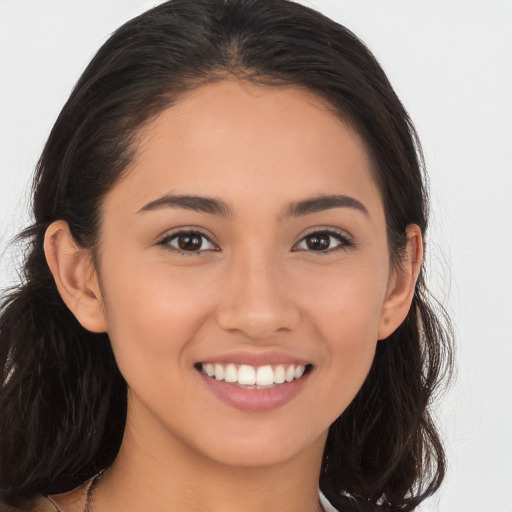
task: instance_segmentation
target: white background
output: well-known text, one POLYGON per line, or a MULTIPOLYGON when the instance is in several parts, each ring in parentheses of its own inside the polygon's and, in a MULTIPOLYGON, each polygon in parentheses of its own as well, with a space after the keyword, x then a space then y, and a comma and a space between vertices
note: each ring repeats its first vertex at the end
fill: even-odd
MULTIPOLYGON (((512 512, 512 337, 511 333, 512 245, 512 0, 304 0, 353 30, 369 46, 383 66, 414 121, 422 139, 430 174, 434 216, 428 240, 431 285, 452 315, 456 326, 458 349, 458 376, 437 412, 445 436, 450 468, 445 484, 436 497, 427 501, 420 510, 447 512, 512 512)), ((0 286, 6 286, 15 277, 11 251, 5 249, 10 238, 28 223, 29 178, 50 129, 77 78, 99 46, 116 27, 159 1, 121 0, 0 0, 0 256, 0 286)))

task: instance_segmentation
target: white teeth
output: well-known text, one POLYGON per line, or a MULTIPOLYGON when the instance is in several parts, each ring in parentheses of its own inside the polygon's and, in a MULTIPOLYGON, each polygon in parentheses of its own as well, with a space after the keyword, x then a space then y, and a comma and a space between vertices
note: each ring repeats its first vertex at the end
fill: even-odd
POLYGON ((241 365, 238 371, 238 383, 244 385, 254 385, 256 382, 256 373, 254 367, 247 365, 241 365))
POLYGON ((271 365, 266 365, 255 367, 248 365, 241 365, 238 367, 232 363, 225 365, 217 363, 215 364, 208 363, 202 365, 202 372, 210 377, 220 381, 223 380, 230 383, 237 383, 243 386, 256 386, 256 390, 260 387, 271 387, 276 384, 281 384, 285 382, 291 382, 302 377, 305 371, 305 366, 301 365, 288 365, 279 365, 273 368, 271 365))
POLYGON ((274 371, 274 381, 276 384, 280 384, 285 382, 285 377, 286 373, 284 367, 282 366, 278 366, 274 371))
POLYGON ((224 370, 223 366, 219 364, 215 364, 214 366, 215 374, 215 379, 218 380, 224 380, 224 370))
POLYGON ((265 366, 258 367, 256 374, 256 385, 262 386, 266 386, 274 384, 274 372, 269 364, 265 366))
POLYGON ((226 368, 225 375, 225 381, 228 382, 232 383, 238 381, 238 372, 236 366, 233 364, 228 364, 226 368))

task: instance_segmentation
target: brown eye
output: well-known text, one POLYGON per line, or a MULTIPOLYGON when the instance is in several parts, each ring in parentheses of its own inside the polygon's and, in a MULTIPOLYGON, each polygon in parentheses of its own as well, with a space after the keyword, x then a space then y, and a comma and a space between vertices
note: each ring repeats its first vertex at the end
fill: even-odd
POLYGON ((178 246, 181 250, 190 251, 196 251, 201 249, 202 243, 202 239, 200 235, 194 234, 184 234, 178 236, 176 240, 178 246))
POLYGON ((215 245, 203 234, 196 232, 181 232, 167 237, 160 242, 160 245, 167 247, 170 251, 182 252, 197 253, 209 250, 216 250, 215 245))
POLYGON ((310 250, 317 251, 327 250, 330 246, 330 236, 323 234, 314 234, 305 238, 306 245, 310 250))
POLYGON ((305 236, 294 248, 294 250, 321 252, 329 253, 341 249, 346 249, 353 246, 352 242, 348 237, 343 234, 336 231, 318 231, 305 236))

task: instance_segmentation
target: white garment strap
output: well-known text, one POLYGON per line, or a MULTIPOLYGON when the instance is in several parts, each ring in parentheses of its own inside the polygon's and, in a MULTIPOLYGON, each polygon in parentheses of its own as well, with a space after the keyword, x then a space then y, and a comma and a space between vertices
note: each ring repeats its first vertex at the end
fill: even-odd
POLYGON ((338 510, 331 505, 331 504, 319 489, 319 496, 320 502, 325 512, 338 512, 338 510))

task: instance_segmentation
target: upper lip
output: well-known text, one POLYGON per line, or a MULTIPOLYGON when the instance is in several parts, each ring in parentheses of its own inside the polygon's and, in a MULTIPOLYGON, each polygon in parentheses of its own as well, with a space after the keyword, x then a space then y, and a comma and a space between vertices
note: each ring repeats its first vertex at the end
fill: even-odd
POLYGON ((263 352, 243 351, 238 351, 234 352, 230 352, 208 357, 200 361, 202 364, 231 364, 257 366, 286 364, 289 365, 300 365, 305 366, 311 363, 310 362, 302 358, 280 351, 267 351, 263 352))

